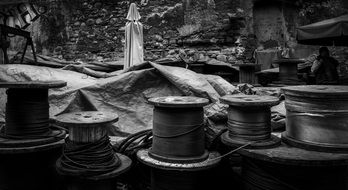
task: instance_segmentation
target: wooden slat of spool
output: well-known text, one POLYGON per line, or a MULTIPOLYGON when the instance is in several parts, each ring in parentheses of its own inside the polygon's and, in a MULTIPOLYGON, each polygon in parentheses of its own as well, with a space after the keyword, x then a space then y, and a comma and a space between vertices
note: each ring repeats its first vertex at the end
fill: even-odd
POLYGON ((71 113, 63 114, 57 117, 56 120, 58 124, 69 129, 69 139, 74 142, 85 143, 94 142, 99 140, 107 134, 107 130, 106 129, 107 125, 112 123, 118 121, 118 117, 117 114, 109 113, 105 112, 91 111, 84 112, 75 112, 71 113))

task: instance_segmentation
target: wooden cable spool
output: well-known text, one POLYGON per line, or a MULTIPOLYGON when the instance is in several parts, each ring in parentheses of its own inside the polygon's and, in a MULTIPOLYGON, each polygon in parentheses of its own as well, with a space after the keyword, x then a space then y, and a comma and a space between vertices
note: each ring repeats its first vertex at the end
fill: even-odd
POLYGON ((278 59, 280 60, 275 60, 274 63, 279 65, 279 81, 274 81, 272 85, 271 83, 271 86, 275 86, 294 85, 300 85, 305 84, 305 82, 301 82, 298 78, 298 64, 303 63, 304 63, 304 61, 300 59, 278 59))
POLYGON ((285 106, 287 111, 286 116, 286 130, 282 135, 282 139, 287 143, 294 146, 311 150, 315 150, 329 152, 343 152, 348 153, 348 119, 348 86, 342 86, 310 85, 312 86, 295 86, 282 88, 282 90, 285 95, 285 106))
POLYGON ((255 72, 260 71, 261 65, 257 64, 250 63, 247 63, 243 64, 238 64, 234 65, 239 67, 239 83, 246 83, 254 85, 258 84, 258 80, 255 74, 255 72))
POLYGON ((149 153, 150 156, 156 159, 168 162, 181 163, 198 162, 207 159, 208 153, 205 149, 205 136, 203 123, 204 121, 203 107, 209 103, 208 99, 192 97, 162 97, 158 98, 153 98, 148 101, 154 105, 153 126, 153 143, 149 153))
MULTIPOLYGON (((59 115, 56 119, 58 124, 69 129, 69 135, 68 139, 73 143, 77 145, 82 145, 82 146, 97 142, 107 136, 107 132, 106 128, 108 124, 118 121, 118 115, 104 112, 90 111, 84 112, 76 112, 59 115)), ((125 171, 130 166, 130 162, 128 157, 118 154, 114 153, 114 156, 118 158, 120 155, 121 165, 111 172, 102 174, 101 175, 89 177, 91 179, 102 179, 107 178, 114 177, 125 171)), ((64 174, 69 174, 69 172, 65 172, 63 167, 56 167, 64 174)), ((59 165, 60 160, 58 160, 56 165, 60 166, 59 165)), ((107 140, 110 145, 110 142, 108 138, 107 140)), ((75 175, 72 172, 71 175, 75 175)))
POLYGON ((66 82, 60 81, 32 81, 28 82, 0 82, 0 88, 7 88, 7 99, 5 125, 1 130, 0 137, 0 152, 16 153, 29 152, 44 150, 51 147, 56 147, 62 145, 66 134, 64 130, 55 128, 50 124, 48 94, 48 89, 53 88, 58 88, 66 86, 66 82))
POLYGON ((295 147, 283 143, 279 146, 271 149, 242 149, 238 151, 242 156, 243 159, 241 176, 246 187, 250 189, 263 189, 265 188, 271 190, 299 190, 314 189, 319 190, 344 189, 348 188, 347 178, 348 170, 348 154, 338 153, 330 153, 310 151, 295 147))
POLYGON ((120 154, 114 152, 110 143, 106 128, 112 123, 118 121, 118 116, 115 114, 105 112, 91 111, 87 111, 83 112, 76 112, 59 115, 56 119, 58 124, 69 129, 69 136, 66 141, 63 151, 63 156, 57 160, 56 167, 58 172, 62 175, 66 177, 67 189, 97 189, 108 190, 114 189, 115 177, 119 176, 130 169, 131 161, 127 156, 120 154))
POLYGON ((83 112, 76 112, 59 115, 56 119, 58 124, 67 128, 69 132, 68 138, 72 141, 78 143, 92 143, 97 141, 104 137, 107 133, 107 125, 118 121, 118 117, 117 114, 113 114, 104 112, 90 111, 85 111, 83 112))
POLYGON ((280 139, 272 135, 271 134, 271 114, 270 107, 279 104, 279 99, 275 97, 269 96, 247 95, 228 95, 221 98, 220 99, 222 103, 229 105, 228 112, 228 131, 222 135, 222 141, 227 145, 235 147, 250 143, 250 145, 246 148, 267 148, 277 146, 280 144, 280 139))
POLYGON ((50 122, 49 113, 48 90, 51 88, 58 88, 66 86, 66 82, 62 81, 32 81, 28 82, 0 82, 0 88, 7 88, 7 100, 5 114, 5 124, 2 128, 0 134, 0 189, 18 189, 39 190, 52 189, 60 187, 60 182, 56 177, 56 172, 53 166, 60 153, 61 146, 63 145, 66 134, 65 130, 52 126, 50 122))
POLYGON ((193 97, 184 97, 171 96, 167 97, 153 98, 148 101, 154 105, 153 128, 153 143, 151 148, 139 150, 137 153, 138 160, 142 163, 151 167, 151 185, 153 190, 160 190, 169 189, 178 190, 199 189, 204 186, 202 182, 208 174, 211 169, 218 165, 221 159, 219 158, 220 154, 216 152, 208 152, 205 148, 205 134, 203 124, 203 107, 209 103, 208 99, 193 97))

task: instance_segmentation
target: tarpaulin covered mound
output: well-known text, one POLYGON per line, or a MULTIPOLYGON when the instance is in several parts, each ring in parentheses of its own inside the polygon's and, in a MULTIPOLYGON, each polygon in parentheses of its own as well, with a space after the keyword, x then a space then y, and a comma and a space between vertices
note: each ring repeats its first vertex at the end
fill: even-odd
MULTIPOLYGON (((120 118, 112 132, 116 135, 124 136, 133 133, 152 127, 152 106, 146 103, 148 99, 154 97, 173 95, 181 95, 194 96, 208 98, 212 103, 205 107, 205 114, 211 125, 219 121, 226 119, 226 110, 227 106, 219 103, 219 97, 228 94, 239 93, 238 89, 227 82, 220 77, 211 75, 201 75, 189 70, 177 67, 163 66, 153 63, 144 63, 148 64, 140 70, 133 70, 108 78, 97 79, 90 76, 72 71, 57 69, 25 65, 0 65, 0 81, 4 81, 63 80, 68 83, 67 87, 50 90, 50 115, 53 117, 62 113, 76 111, 88 111, 93 110, 114 112, 118 114, 120 118)), ((0 121, 4 121, 4 113, 6 98, 3 89, 0 93, 0 121)))

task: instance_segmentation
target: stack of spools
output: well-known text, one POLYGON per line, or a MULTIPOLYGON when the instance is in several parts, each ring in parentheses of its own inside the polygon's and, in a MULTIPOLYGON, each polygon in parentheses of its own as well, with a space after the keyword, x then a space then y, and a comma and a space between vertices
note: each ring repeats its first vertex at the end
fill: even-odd
POLYGON ((0 138, 0 189, 21 189, 36 190, 59 189, 59 185, 54 167, 55 160, 59 157, 61 146, 63 145, 66 134, 64 130, 52 126, 50 122, 49 112, 48 89, 53 88, 58 88, 66 86, 66 82, 60 81, 50 81, 46 82, 40 81, 34 81, 30 82, 0 82, 0 88, 7 88, 7 96, 5 126, 1 127, 0 138))
POLYGON ((153 143, 151 149, 144 149, 137 152, 138 159, 143 163, 151 167, 151 182, 152 190, 181 190, 204 189, 210 180, 205 180, 207 176, 208 171, 219 163, 220 160, 218 152, 208 152, 205 148, 204 118, 203 107, 209 103, 208 99, 193 97, 169 97, 150 98, 149 102, 154 105, 153 124, 153 143))
POLYGON ((110 143, 109 137, 107 135, 107 127, 118 120, 118 115, 104 112, 90 111, 88 112, 78 112, 63 114, 57 117, 57 122, 61 125, 69 129, 69 135, 66 140, 61 158, 57 159, 56 167, 58 172, 65 177, 66 188, 70 190, 84 190, 88 189, 95 190, 112 190, 116 189, 116 177, 117 177, 127 171, 131 165, 131 160, 127 157, 121 154, 116 153, 110 143))
POLYGON ((320 190, 341 189, 343 190, 348 188, 348 182, 347 177, 348 171, 347 167, 348 163, 348 143, 347 139, 348 131, 348 87, 344 86, 294 86, 282 88, 286 100, 285 104, 287 112, 286 121, 286 130, 282 135, 282 139, 284 143, 277 147, 266 149, 243 149, 238 152, 243 156, 242 171, 242 175, 247 189, 292 190, 298 190, 313 189, 320 190))

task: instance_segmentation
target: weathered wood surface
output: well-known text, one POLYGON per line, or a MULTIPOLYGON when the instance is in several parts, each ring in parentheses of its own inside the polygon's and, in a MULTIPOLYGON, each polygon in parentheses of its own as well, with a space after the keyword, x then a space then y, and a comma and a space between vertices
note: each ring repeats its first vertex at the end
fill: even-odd
POLYGON ((219 99, 223 102, 221 103, 227 104, 231 106, 273 106, 279 104, 280 101, 279 98, 273 96, 269 96, 251 95, 227 95, 219 99))
POLYGON ((99 140, 107 135, 107 129, 108 125, 118 121, 118 115, 114 113, 103 112, 93 111, 86 111, 84 112, 74 112, 60 115, 56 117, 57 124, 69 129, 69 138, 71 141, 85 143, 94 142, 99 140))
POLYGON ((148 100, 150 104, 154 105, 155 106, 164 107, 183 108, 188 107, 186 108, 195 107, 202 107, 209 104, 209 100, 204 98, 193 97, 189 96, 168 96, 164 97, 152 98, 148 100))

